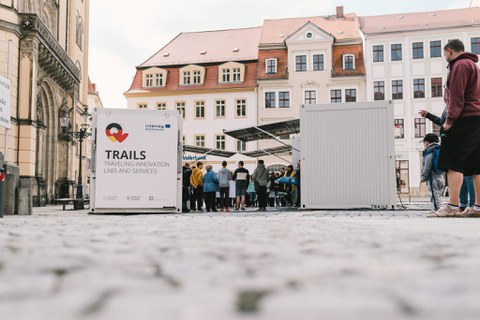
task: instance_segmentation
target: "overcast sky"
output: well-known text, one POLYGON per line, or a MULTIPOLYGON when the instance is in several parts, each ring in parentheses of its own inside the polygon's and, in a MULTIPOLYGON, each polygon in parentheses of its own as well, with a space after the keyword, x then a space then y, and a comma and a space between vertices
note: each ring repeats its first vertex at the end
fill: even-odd
POLYGON ((92 82, 96 83, 100 96, 105 107, 127 107, 123 93, 129 89, 136 67, 159 50, 180 32, 213 30, 257 26, 261 26, 264 19, 310 16, 333 14, 336 6, 343 5, 345 13, 355 12, 360 16, 407 12, 440 10, 442 9, 468 7, 471 0, 330 0, 172 0, 142 0, 123 2, 116 0, 90 0, 90 43, 89 72, 92 82))

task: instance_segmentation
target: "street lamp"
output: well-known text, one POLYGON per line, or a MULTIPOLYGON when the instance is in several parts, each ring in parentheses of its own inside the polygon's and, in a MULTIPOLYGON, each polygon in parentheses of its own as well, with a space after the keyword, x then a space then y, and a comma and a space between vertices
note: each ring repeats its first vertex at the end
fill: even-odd
MULTIPOLYGON (((91 115, 89 114, 88 110, 88 106, 84 105, 84 111, 80 115, 83 120, 80 130, 75 132, 65 132, 65 134, 69 135, 73 138, 78 139, 80 151, 79 158, 78 182, 77 185, 76 198, 74 202, 74 210, 84 209, 83 187, 82 182, 82 143, 85 139, 91 135, 91 132, 88 132, 90 125, 88 122, 91 115)), ((68 130, 70 117, 69 117, 68 113, 60 114, 60 124, 64 131, 68 130)))

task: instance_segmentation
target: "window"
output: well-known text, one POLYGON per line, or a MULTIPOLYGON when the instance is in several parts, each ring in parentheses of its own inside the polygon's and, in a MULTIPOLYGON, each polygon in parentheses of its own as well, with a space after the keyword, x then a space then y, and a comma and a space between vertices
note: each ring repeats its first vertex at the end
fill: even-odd
POLYGON ((216 107, 215 108, 215 116, 221 118, 221 117, 225 117, 225 100, 217 100, 215 103, 216 107))
POLYGON ((396 119, 395 118, 394 123, 395 131, 394 129, 395 139, 403 139, 404 137, 404 119, 396 119))
POLYGON ((233 68, 232 71, 233 78, 233 82, 237 82, 241 81, 241 69, 239 68, 233 68))
POLYGON ((236 102, 236 116, 239 117, 245 117, 246 115, 246 100, 244 99, 237 99, 236 102))
POLYGON ((355 69, 354 62, 354 55, 348 54, 349 55, 344 55, 343 59, 344 65, 343 64, 344 70, 353 70, 355 69))
POLYGON ((279 108, 289 108, 290 106, 290 92, 279 92, 279 108))
POLYGON ((193 73, 193 84, 201 84, 201 72, 198 70, 194 70, 193 73))
POLYGON ((237 140, 236 144, 236 148, 238 152, 242 152, 246 151, 246 143, 245 141, 237 140))
MULTIPOLYGON (((77 10, 76 23, 76 43, 79 48, 82 49, 83 43, 83 35, 84 31, 83 20, 81 16, 80 17, 78 12, 77 10)), ((54 34, 54 32, 51 33, 54 34)))
POLYGON ((324 70, 324 55, 322 54, 314 54, 313 57, 313 70, 316 71, 324 70))
POLYGON ((203 101, 196 101, 195 104, 195 117, 198 118, 205 118, 205 102, 203 101))
POLYGON ((374 45, 373 48, 373 62, 383 62, 384 60, 384 46, 382 45, 374 45))
POLYGON ((177 102, 176 105, 176 110, 180 112, 182 115, 183 119, 187 118, 186 117, 185 102, 177 102))
POLYGON ((331 90, 331 103, 341 103, 342 101, 341 90, 331 90))
POLYGON ((145 77, 146 81, 145 79, 145 86, 148 87, 153 87, 153 74, 147 74, 145 77))
POLYGON ((443 96, 443 92, 442 79, 441 77, 437 78, 431 78, 431 87, 432 97, 441 97, 443 96))
POLYGON ((190 73, 191 75, 190 71, 184 71, 183 74, 183 84, 185 85, 189 85, 191 83, 190 78, 190 73))
POLYGON ((163 74, 157 73, 159 74, 155 74, 155 85, 158 87, 163 86, 163 74))
POLYGON ((222 82, 230 82, 230 69, 222 69, 222 82))
POLYGON ((166 103, 157 103, 157 110, 164 110, 162 111, 166 110, 166 103))
POLYGON ((425 96, 425 79, 414 79, 414 98, 424 98, 425 96))
POLYGON ((295 57, 296 63, 296 71, 299 72, 306 71, 307 69, 307 56, 305 55, 300 55, 295 57))
POLYGON ((311 104, 316 104, 316 91, 312 90, 307 90, 309 91, 305 91, 305 103, 306 105, 311 104))
POLYGON ((356 89, 346 89, 345 92, 345 101, 348 102, 356 102, 357 98, 357 94, 356 89))
POLYGON ((269 74, 273 74, 277 73, 277 59, 267 59, 266 62, 266 73, 269 74))
POLYGON ((138 109, 147 109, 147 104, 138 104, 138 109))
POLYGON ((374 100, 385 100, 385 94, 384 81, 374 81, 374 100))
POLYGON ((476 54, 480 54, 480 37, 473 37, 475 38, 471 38, 471 52, 476 54))
POLYGON ((216 149, 225 150, 225 136, 223 135, 217 135, 216 138, 216 149))
POLYGON ((392 99, 395 100, 399 100, 403 99, 403 80, 393 80, 392 83, 392 99))
POLYGON ((442 53, 441 52, 441 41, 437 40, 439 41, 430 41, 430 57, 432 58, 437 57, 441 57, 442 53))
POLYGON ((426 134, 426 119, 424 118, 415 118, 414 121, 415 134, 415 138, 423 138, 426 134))
POLYGON ((412 55, 413 59, 422 59, 424 58, 423 43, 424 42, 414 42, 416 43, 412 43, 412 55))
POLYGON ((195 136, 195 145, 199 147, 205 147, 205 136, 203 135, 198 135, 200 136, 195 136))
POLYGON ((268 108, 275 108, 276 106, 275 104, 276 96, 275 92, 266 92, 265 95, 265 107, 268 108))
POLYGON ((392 44, 391 47, 391 61, 401 61, 402 59, 402 44, 392 44))

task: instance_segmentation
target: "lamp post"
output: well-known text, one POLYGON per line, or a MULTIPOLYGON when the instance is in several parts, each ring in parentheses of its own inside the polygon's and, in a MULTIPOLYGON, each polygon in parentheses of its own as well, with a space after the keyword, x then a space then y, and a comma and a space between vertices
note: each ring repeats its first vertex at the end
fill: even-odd
MULTIPOLYGON (((76 199, 74 202, 74 210, 84 209, 83 187, 82 180, 82 142, 92 134, 88 130, 90 126, 88 122, 90 116, 91 116, 88 112, 88 106, 84 105, 84 111, 80 114, 83 119, 80 130, 71 132, 65 132, 65 134, 77 139, 78 139, 80 151, 79 156, 79 161, 78 178, 76 194, 76 199)), ((69 114, 64 114, 60 116, 60 122, 62 127, 65 131, 68 130, 69 122, 69 114)))

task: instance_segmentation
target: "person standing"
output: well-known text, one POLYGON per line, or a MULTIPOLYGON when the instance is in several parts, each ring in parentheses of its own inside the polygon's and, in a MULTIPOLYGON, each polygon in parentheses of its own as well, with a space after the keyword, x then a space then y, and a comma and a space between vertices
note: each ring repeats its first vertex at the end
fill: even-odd
MULTIPOLYGON (((460 204, 460 211, 464 211, 468 206, 473 207, 475 200, 475 194, 472 176, 468 176, 464 175, 462 184, 459 196, 460 204)), ((420 110, 419 112, 420 116, 424 117, 431 121, 435 124, 439 126, 443 126, 446 121, 447 112, 445 108, 440 117, 436 116, 437 115, 432 114, 426 110, 420 110)), ((441 134, 446 135, 442 127, 440 130, 441 134)))
POLYGON ((465 51, 463 43, 459 40, 451 40, 444 47, 444 55, 448 63, 449 72, 445 87, 444 100, 446 104, 446 120, 443 126, 445 137, 442 141, 439 162, 440 169, 448 170, 449 192, 449 203, 445 204, 437 211, 426 216, 429 217, 453 217, 457 216, 480 217, 480 69, 476 64, 479 60, 477 55, 465 51), (467 209, 462 213, 459 208, 459 195, 464 176, 472 175, 473 179, 476 198, 474 206, 467 209))
POLYGON ((236 205, 235 210, 240 210, 245 211, 245 200, 246 192, 248 185, 250 179, 249 172, 244 166, 244 162, 239 160, 238 167, 234 173, 232 178, 235 182, 236 196, 236 205))
POLYGON ((433 212, 436 212, 441 206, 441 194, 444 184, 443 171, 439 171, 438 168, 435 168, 435 163, 436 161, 438 166, 438 155, 440 150, 439 139, 437 135, 432 133, 429 133, 424 137, 423 142, 425 148, 423 152, 423 161, 421 177, 421 182, 426 182, 428 187, 429 192, 431 197, 433 212))
POLYGON ((265 166, 263 160, 258 160, 258 164, 257 167, 253 173, 252 177, 258 197, 258 204, 259 208, 258 211, 266 211, 267 201, 267 187, 269 180, 269 175, 268 171, 265 166))
POLYGON ((216 212, 216 193, 219 187, 219 181, 216 174, 212 169, 212 165, 206 165, 206 172, 202 179, 203 181, 203 189, 206 207, 206 212, 216 212))
POLYGON ((285 183, 284 189, 286 193, 287 206, 291 206, 293 205, 292 192, 295 188, 294 182, 295 172, 293 168, 293 165, 288 165, 287 167, 287 171, 285 172, 284 177, 290 178, 284 180, 288 180, 288 183, 285 183))
POLYGON ((219 183, 220 195, 220 212, 223 212, 225 209, 225 212, 229 212, 229 203, 230 203, 229 199, 229 195, 230 189, 229 191, 230 180, 232 179, 231 174, 229 169, 227 169, 227 163, 228 162, 224 161, 222 163, 222 167, 217 174, 219 183))
POLYGON ((190 193, 190 179, 192 172, 191 168, 190 170, 190 165, 187 161, 183 167, 183 178, 182 199, 182 212, 189 212, 190 210, 187 205, 190 193))
POLYGON ((202 161, 197 163, 197 168, 192 171, 192 174, 190 178, 190 182, 192 189, 192 210, 195 210, 195 207, 198 211, 202 211, 203 201, 203 165, 202 161))
POLYGON ((301 160, 298 160, 297 167, 295 171, 295 180, 294 178, 295 183, 294 184, 296 188, 296 201, 295 206, 300 207, 301 201, 301 179, 300 181, 301 175, 301 160))

